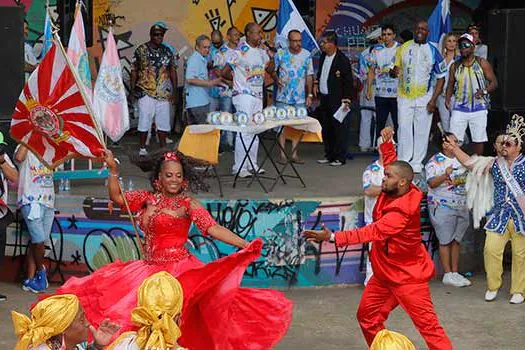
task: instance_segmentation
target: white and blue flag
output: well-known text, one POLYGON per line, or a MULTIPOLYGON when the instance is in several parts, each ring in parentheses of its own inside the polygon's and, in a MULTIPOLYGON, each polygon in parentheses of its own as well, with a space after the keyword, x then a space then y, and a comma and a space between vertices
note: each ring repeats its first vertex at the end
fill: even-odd
POLYGON ((48 8, 46 8, 46 15, 44 25, 44 32, 42 40, 42 48, 39 59, 41 60, 44 57, 51 47, 53 42, 53 33, 51 21, 48 8))
POLYGON ((435 44, 441 52, 442 43, 444 36, 448 33, 452 31, 451 19, 450 10, 450 0, 438 0, 437 6, 436 6, 428 20, 429 36, 428 41, 435 44))
POLYGON ((277 33, 275 39, 275 43, 277 47, 287 47, 288 45, 287 39, 288 33, 292 30, 298 30, 302 35, 302 47, 311 52, 319 48, 315 39, 294 4, 292 0, 281 0, 279 6, 277 21, 277 33))

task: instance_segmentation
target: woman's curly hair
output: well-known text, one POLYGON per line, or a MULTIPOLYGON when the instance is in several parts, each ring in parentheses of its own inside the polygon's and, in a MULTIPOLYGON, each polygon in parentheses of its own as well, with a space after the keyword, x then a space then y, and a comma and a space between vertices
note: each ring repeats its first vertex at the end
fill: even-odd
MULTIPOLYGON (((191 157, 186 156, 182 153, 178 151, 174 151, 178 157, 183 169, 183 178, 187 181, 189 186, 189 190, 194 193, 198 193, 200 191, 209 191, 210 188, 208 184, 203 181, 204 176, 202 172, 197 172, 193 169, 198 166, 205 166, 206 164, 198 160, 191 157)), ((164 156, 166 152, 162 152, 157 155, 156 160, 150 179, 153 188, 155 189, 154 182, 158 180, 163 165, 165 161, 164 156)))

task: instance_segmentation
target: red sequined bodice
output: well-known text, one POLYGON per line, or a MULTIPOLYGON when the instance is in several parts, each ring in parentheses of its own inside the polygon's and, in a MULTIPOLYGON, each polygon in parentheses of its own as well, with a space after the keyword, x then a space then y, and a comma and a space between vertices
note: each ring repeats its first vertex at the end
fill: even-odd
POLYGON ((137 212, 138 223, 145 236, 146 241, 144 252, 146 261, 157 262, 178 261, 189 256, 187 249, 184 246, 188 238, 188 233, 192 222, 194 222, 203 235, 207 234, 208 229, 216 224, 205 208, 200 206, 196 207, 192 202, 192 198, 182 195, 175 197, 165 197, 160 194, 155 194, 145 191, 132 191, 125 194, 132 212, 137 212))

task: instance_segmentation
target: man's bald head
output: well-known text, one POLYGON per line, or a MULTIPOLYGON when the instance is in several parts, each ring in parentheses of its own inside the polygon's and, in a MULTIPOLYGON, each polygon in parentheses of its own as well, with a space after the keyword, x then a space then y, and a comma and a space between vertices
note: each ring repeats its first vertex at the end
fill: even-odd
POLYGON ((409 184, 413 181, 414 175, 413 169, 409 163, 405 161, 398 160, 390 164, 390 167, 398 174, 400 178, 407 180, 408 185, 409 184))

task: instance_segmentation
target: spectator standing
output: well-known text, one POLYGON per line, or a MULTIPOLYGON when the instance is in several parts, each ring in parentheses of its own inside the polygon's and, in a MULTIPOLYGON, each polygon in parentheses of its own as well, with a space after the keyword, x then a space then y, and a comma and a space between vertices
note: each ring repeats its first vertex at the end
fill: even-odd
POLYGON ((399 78, 398 93, 398 116, 399 130, 398 134, 399 148, 399 159, 410 163, 415 173, 420 173, 423 167, 422 163, 427 153, 430 131, 432 123, 432 115, 436 108, 437 97, 441 94, 446 73, 446 64, 438 49, 427 41, 429 31, 427 22, 421 21, 416 24, 416 38, 405 43, 397 50, 395 66, 392 73, 399 78), (432 82, 435 77, 437 79, 434 90, 432 88, 432 82))
POLYGON ((211 43, 210 39, 205 35, 201 35, 196 38, 195 50, 188 60, 185 75, 186 107, 188 114, 188 124, 205 124, 207 121, 207 115, 210 110, 210 104, 209 89, 220 84, 222 79, 218 78, 211 80, 208 79, 208 63, 207 58, 210 51, 211 43))
MULTIPOLYGON (((288 48, 283 49, 279 49, 275 56, 275 66, 274 79, 278 84, 276 99, 276 106, 280 107, 293 106, 297 108, 304 107, 308 108, 312 105, 313 99, 313 80, 314 73, 311 53, 307 50, 302 48, 302 41, 301 32, 297 30, 291 30, 288 34, 288 48)), ((285 135, 282 131, 278 141, 281 146, 279 162, 283 163, 287 161, 284 153, 285 145, 285 135)), ((298 139, 292 140, 292 161, 296 163, 303 164, 303 160, 299 158, 297 153, 298 139)))
MULTIPOLYGON (((449 72, 451 67, 454 62, 458 57, 459 53, 457 45, 457 39, 456 35, 452 33, 448 33, 445 37, 443 41, 443 45, 442 52, 444 58, 447 65, 447 72, 449 72)), ((439 113, 442 127, 445 132, 448 132, 450 128, 450 124, 451 112, 446 106, 446 91, 448 84, 449 74, 447 73, 445 76, 445 80, 443 92, 439 96, 437 102, 437 106, 439 113)))
POLYGON ((459 49, 462 57, 452 65, 449 74, 449 79, 446 94, 446 107, 452 110, 451 117, 450 131, 461 141, 463 141, 467 127, 469 127, 474 145, 474 152, 479 155, 483 154, 484 143, 488 141, 486 129, 489 103, 489 94, 496 90, 498 84, 496 77, 490 64, 486 59, 476 56, 474 52, 474 38, 469 34, 463 34, 459 40, 459 49), (454 99, 452 102, 452 95, 454 95, 454 99))
POLYGON ((23 145, 19 145, 15 152, 15 159, 19 165, 19 180, 17 205, 26 223, 31 239, 26 261, 27 277, 22 286, 23 290, 38 293, 45 291, 48 286, 46 271, 44 264, 45 248, 45 241, 49 239, 53 223, 55 210, 54 208, 55 200, 55 196, 52 170, 48 168, 31 152, 23 145))
MULTIPOLYGON (((0 145, 0 267, 2 264, 5 256, 6 236, 6 230, 8 225, 14 220, 14 216, 10 209, 7 207, 8 199, 8 185, 7 181, 14 183, 18 183, 18 172, 8 155, 4 153, 4 148, 5 142, 0 145)), ((4 295, 0 294, 0 301, 4 301, 8 298, 4 295)))
MULTIPOLYGON (((346 162, 346 149, 348 133, 349 118, 345 118, 342 123, 337 120, 333 117, 335 113, 343 103, 343 100, 349 101, 352 95, 353 87, 352 69, 351 64, 347 57, 337 48, 337 34, 333 31, 323 33, 320 40, 321 54, 317 76, 317 85, 314 92, 318 94, 320 100, 322 133, 325 152, 325 157, 317 161, 320 164, 329 164, 332 166, 343 166, 346 162)), ((345 103, 349 109, 350 103, 345 103)))
POLYGON ((398 117, 397 96, 398 80, 396 76, 391 75, 391 71, 395 64, 395 60, 397 49, 400 45, 395 41, 396 35, 395 29, 393 25, 388 24, 383 26, 381 32, 383 44, 375 47, 370 56, 370 69, 368 73, 368 87, 367 98, 370 100, 375 97, 376 115, 376 137, 379 137, 379 133, 386 125, 389 114, 391 115, 395 134, 398 129, 398 117), (375 78, 375 95, 372 89, 372 83, 375 78))
MULTIPOLYGON (((439 256, 444 271, 443 284, 458 287, 470 286, 471 282, 459 273, 460 243, 469 226, 470 219, 466 201, 466 191, 465 187, 467 171, 456 158, 450 149, 442 149, 442 151, 432 156, 425 167, 426 178, 428 186, 428 207, 431 221, 439 241, 439 256)), ((450 143, 455 145, 459 142, 454 134, 447 132, 445 135, 450 143)))
POLYGON ((32 72, 35 70, 38 64, 38 60, 34 52, 34 48, 31 45, 27 40, 29 35, 29 25, 27 21, 28 20, 24 20, 24 39, 25 37, 24 45, 24 63, 25 81, 27 81, 32 72))
POLYGON ((168 27, 164 22, 156 22, 150 29, 150 40, 136 48, 133 58, 130 78, 131 92, 130 97, 132 101, 137 98, 139 117, 138 129, 140 137, 140 146, 139 155, 144 156, 148 155, 146 148, 147 135, 151 128, 154 120, 156 126, 161 148, 166 146, 166 138, 171 129, 170 116, 170 102, 176 105, 176 95, 177 79, 174 56, 170 49, 163 44, 163 39, 168 27))
POLYGON ((475 55, 482 58, 487 59, 488 57, 488 49, 487 45, 483 44, 482 43, 480 39, 479 34, 480 29, 478 25, 474 24, 472 24, 468 26, 467 33, 471 35, 472 35, 474 44, 475 44, 475 55))
MULTIPOLYGON (((240 44, 238 48, 229 52, 226 60, 227 64, 221 74, 226 80, 233 80, 233 88, 232 101, 237 112, 244 112, 251 118, 256 113, 262 111, 263 105, 263 92, 265 72, 272 74, 274 69, 273 59, 269 59, 274 54, 269 50, 261 48, 262 37, 260 25, 253 23, 248 23, 244 29, 246 40, 240 44)), ((236 137, 233 173, 239 172, 239 177, 246 177, 251 176, 251 172, 263 173, 264 169, 257 167, 257 161, 258 147, 259 141, 258 136, 252 133, 244 132, 242 136, 244 142, 248 147, 255 136, 257 138, 252 146, 249 157, 254 165, 255 169, 251 169, 251 164, 247 161, 242 164, 245 157, 246 153, 241 143, 240 137, 236 137)))

